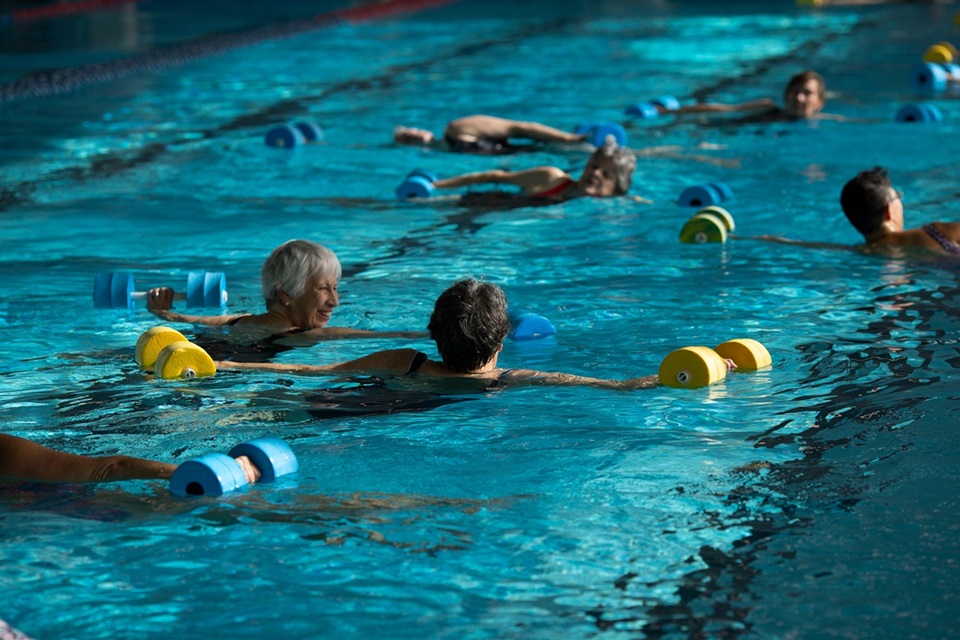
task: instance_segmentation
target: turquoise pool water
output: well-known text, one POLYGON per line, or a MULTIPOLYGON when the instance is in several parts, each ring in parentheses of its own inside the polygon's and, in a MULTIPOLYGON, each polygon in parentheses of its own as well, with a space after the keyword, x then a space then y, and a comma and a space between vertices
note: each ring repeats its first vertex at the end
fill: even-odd
MULTIPOLYGON (((207 637, 562 638, 955 638, 959 526, 956 521, 957 265, 947 260, 893 260, 735 239, 724 245, 680 246, 676 233, 692 212, 673 203, 684 186, 721 180, 732 186, 738 232, 853 243, 859 240, 838 209, 838 190, 858 170, 882 163, 905 193, 908 225, 955 218, 958 133, 955 95, 933 96, 945 120, 930 126, 893 123, 898 106, 921 99, 910 87, 908 71, 930 43, 958 38, 951 7, 904 6, 808 11, 783 3, 733 3, 719 14, 711 3, 458 3, 385 19, 336 24, 89 84, 77 90, 3 104, 0 257, 0 418, 4 431, 72 452, 183 460, 265 434, 285 438, 300 459, 299 475, 215 500, 178 500, 156 482, 58 488, 7 483, 0 490, 0 617, 37 638, 207 637), (176 284, 192 269, 226 272, 232 312, 260 310, 259 265, 273 246, 296 236, 320 241, 339 253, 345 274, 334 324, 373 329, 423 329, 437 293, 467 274, 501 283, 513 305, 546 314, 560 330, 555 339, 505 346, 501 364, 616 378, 652 374, 672 348, 751 336, 768 346, 776 366, 697 391, 661 389, 635 392, 534 388, 471 396, 399 394, 368 378, 308 379, 270 374, 224 375, 183 384, 146 381, 132 362, 135 339, 158 321, 144 311, 94 311, 90 293, 95 272, 136 271, 138 284, 176 284), (740 166, 671 158, 640 158, 632 191, 653 204, 620 198, 495 211, 393 200, 393 188, 413 166, 446 175, 484 168, 553 164, 578 172, 588 151, 569 147, 495 159, 393 147, 389 133, 397 123, 439 128, 451 117, 476 112, 530 118, 568 128, 588 118, 626 121, 632 147, 671 145, 740 166), (625 105, 661 93, 729 101, 780 95, 786 77, 808 66, 825 74, 831 94, 827 110, 867 121, 731 126, 624 120, 625 105), (290 153, 265 148, 261 137, 272 124, 308 118, 324 126, 325 142, 290 153)), ((316 14, 316 5, 284 3, 239 14, 172 3, 148 2, 111 11, 5 28, 2 80, 13 83, 30 71, 84 62, 123 61, 182 41, 316 14)), ((434 351, 427 341, 336 341, 280 354, 280 362, 328 362, 399 345, 434 351)))

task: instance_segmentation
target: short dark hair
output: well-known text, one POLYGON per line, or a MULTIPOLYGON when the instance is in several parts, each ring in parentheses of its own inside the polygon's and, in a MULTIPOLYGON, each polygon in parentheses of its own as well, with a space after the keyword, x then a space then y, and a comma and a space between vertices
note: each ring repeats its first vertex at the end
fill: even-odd
POLYGON ((437 299, 427 327, 445 365, 456 372, 467 373, 475 371, 491 360, 498 352, 510 329, 506 297, 502 289, 496 285, 467 278, 457 282, 442 293, 437 299))
POLYGON ((840 198, 841 207, 851 224, 864 236, 868 236, 881 227, 885 220, 887 207, 890 202, 890 191, 892 187, 885 168, 877 166, 859 173, 843 187, 840 198))
POLYGON ((793 89, 800 87, 810 80, 816 80, 818 88, 818 94, 821 102, 825 102, 825 81, 821 74, 812 70, 806 70, 792 76, 789 80, 784 91, 784 97, 788 96, 793 89))

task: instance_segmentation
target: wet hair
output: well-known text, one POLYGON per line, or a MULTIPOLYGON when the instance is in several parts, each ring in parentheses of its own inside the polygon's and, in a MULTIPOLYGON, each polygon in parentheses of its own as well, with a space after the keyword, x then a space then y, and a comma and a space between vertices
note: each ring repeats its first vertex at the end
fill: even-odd
POLYGON ((841 192, 840 201, 841 206, 850 223, 864 236, 869 235, 881 227, 885 220, 887 207, 891 200, 890 195, 891 184, 886 169, 878 166, 861 172, 846 183, 841 192))
POLYGON ((588 165, 591 161, 608 158, 613 161, 616 171, 616 195, 622 195, 628 192, 632 183, 632 179, 636 166, 636 156, 629 148, 618 146, 612 139, 610 135, 607 141, 592 154, 588 160, 588 165))
POLYGON ((506 297, 502 289, 496 285, 469 278, 458 281, 442 293, 437 299, 427 327, 431 337, 435 341, 443 363, 453 371, 467 373, 475 371, 488 362, 497 354, 510 329, 506 297))
POLYGON ((803 86, 810 80, 815 80, 818 88, 818 93, 821 103, 825 103, 825 82, 823 77, 817 72, 810 70, 806 70, 792 76, 789 80, 785 89, 784 94, 785 100, 793 90, 803 86))
POLYGON ((333 251, 319 244, 306 240, 290 240, 275 248, 263 263, 261 271, 261 281, 263 294, 268 308, 273 304, 279 301, 278 292, 283 292, 294 298, 302 294, 308 279, 318 273, 324 278, 333 278, 338 282, 342 273, 340 262, 333 251))

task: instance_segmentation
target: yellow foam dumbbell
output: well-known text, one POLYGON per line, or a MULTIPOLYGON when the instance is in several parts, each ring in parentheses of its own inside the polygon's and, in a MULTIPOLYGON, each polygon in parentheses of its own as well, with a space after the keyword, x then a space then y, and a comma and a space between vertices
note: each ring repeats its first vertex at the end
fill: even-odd
POLYGON ((154 374, 158 377, 165 379, 185 379, 210 376, 216 374, 216 366, 212 359, 206 351, 200 347, 187 341, 171 342, 158 354, 154 368, 154 374))
POLYGON ((720 218, 727 232, 731 232, 735 231, 735 223, 732 214, 725 208, 715 205, 711 205, 698 210, 695 215, 710 214, 720 218))
POLYGON ((726 365, 721 357, 714 350, 700 346, 691 346, 676 350, 667 355, 660 365, 658 377, 662 385, 675 388, 698 388, 707 386, 723 380, 726 376, 726 365))
POLYGON ((730 340, 718 345, 714 350, 720 357, 734 361, 737 366, 737 371, 746 372, 755 371, 772 365, 772 359, 767 349, 759 341, 747 338, 730 340))
POLYGON ((163 326, 157 326, 143 333, 137 341, 135 353, 135 361, 143 370, 152 371, 159 354, 165 347, 174 342, 188 340, 181 333, 171 328, 163 326))
POLYGON ((697 214, 685 223, 680 232, 680 242, 689 244, 722 243, 726 242, 727 236, 726 226, 720 218, 712 214, 697 214))
POLYGON ((954 50, 949 43, 940 43, 930 46, 923 55, 923 61, 932 63, 945 64, 953 62, 955 55, 954 50))

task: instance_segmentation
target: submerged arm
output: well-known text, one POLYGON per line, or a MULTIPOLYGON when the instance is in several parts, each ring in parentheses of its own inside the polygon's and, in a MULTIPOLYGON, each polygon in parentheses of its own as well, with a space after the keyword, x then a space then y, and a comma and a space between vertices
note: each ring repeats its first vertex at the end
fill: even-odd
POLYGON ((766 109, 777 108, 776 102, 768 98, 755 100, 741 103, 728 104, 720 103, 702 103, 691 105, 683 106, 676 110, 671 111, 671 113, 679 114, 688 113, 727 113, 766 109))
POLYGON ((660 385, 658 376, 649 376, 620 380, 604 379, 557 372, 549 372, 521 369, 514 369, 500 379, 509 384, 517 384, 551 386, 585 386, 604 389, 627 391, 631 390, 653 388, 660 385))
POLYGON ((46 482, 92 482, 137 479, 169 479, 176 465, 121 455, 96 457, 76 455, 51 449, 25 439, 8 435, 0 435, 0 476, 46 482))
POLYGON ((371 373, 376 372, 399 373, 406 373, 418 351, 414 349, 395 349, 376 352, 353 360, 325 365, 290 364, 276 363, 259 363, 220 361, 216 362, 217 370, 245 370, 268 371, 307 375, 328 375, 339 372, 360 372, 371 373))

